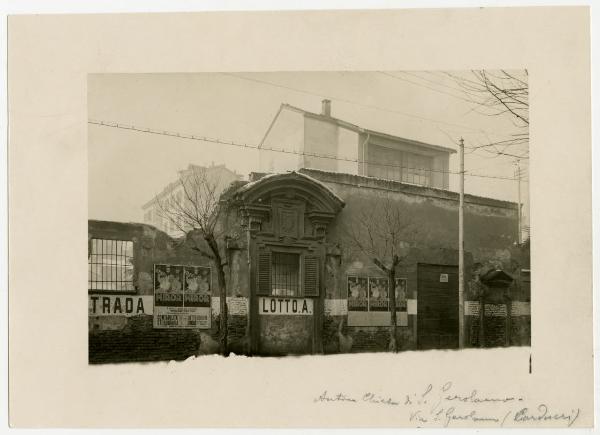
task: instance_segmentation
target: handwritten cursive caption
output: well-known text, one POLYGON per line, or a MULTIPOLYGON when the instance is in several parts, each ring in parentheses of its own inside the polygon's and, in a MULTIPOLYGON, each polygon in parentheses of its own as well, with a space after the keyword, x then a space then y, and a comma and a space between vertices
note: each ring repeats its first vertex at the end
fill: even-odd
POLYGON ((523 397, 510 395, 502 396, 491 396, 474 389, 466 393, 459 390, 451 381, 438 386, 429 384, 419 392, 390 396, 367 392, 356 395, 340 392, 323 391, 319 396, 312 399, 314 403, 322 404, 345 403, 355 406, 381 406, 395 408, 404 413, 410 423, 420 427, 484 426, 489 427, 528 426, 542 427, 550 422, 559 422, 559 426, 571 427, 580 415, 580 408, 566 410, 554 409, 544 403, 535 403, 532 407, 523 397))

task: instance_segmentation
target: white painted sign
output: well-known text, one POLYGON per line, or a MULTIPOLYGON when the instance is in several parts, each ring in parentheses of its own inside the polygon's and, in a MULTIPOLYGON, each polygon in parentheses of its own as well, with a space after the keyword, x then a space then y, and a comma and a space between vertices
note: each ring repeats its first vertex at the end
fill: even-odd
MULTIPOLYGON (((349 311, 347 315, 348 326, 389 326, 391 321, 391 312, 367 312, 349 311)), ((409 313, 405 311, 396 311, 396 326, 408 326, 408 317, 409 313)))
POLYGON ((479 310, 480 302, 478 301, 464 301, 464 314, 467 316, 474 316, 479 315, 479 310))
POLYGON ((407 299, 407 313, 410 315, 416 315, 417 313, 417 299, 407 299))
POLYGON ((448 282, 448 274, 440 274, 440 282, 448 282))
POLYGON ((324 314, 332 316, 347 315, 348 313, 347 299, 324 299, 324 314))
POLYGON ((308 298, 293 298, 271 297, 260 297, 258 310, 260 315, 312 315, 314 311, 314 307, 313 300, 308 298))
MULTIPOLYGON (((485 304, 485 309, 484 313, 486 317, 506 317, 507 313, 506 305, 502 304, 485 304)), ((465 301, 465 315, 470 316, 479 316, 480 312, 480 301, 465 301)))
POLYGON ((517 301, 513 301, 512 304, 511 311, 511 315, 514 316, 530 316, 530 304, 529 302, 517 301))
POLYGON ((149 295, 145 296, 129 295, 112 295, 88 294, 88 310, 89 316, 104 316, 108 315, 127 316, 126 317, 145 314, 149 315, 153 314, 153 296, 149 295))

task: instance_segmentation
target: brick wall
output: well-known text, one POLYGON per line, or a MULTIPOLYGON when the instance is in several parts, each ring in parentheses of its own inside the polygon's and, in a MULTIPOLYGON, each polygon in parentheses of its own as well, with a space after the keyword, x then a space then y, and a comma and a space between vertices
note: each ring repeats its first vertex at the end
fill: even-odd
POLYGON ((113 363, 137 361, 182 360, 196 354, 202 340, 197 330, 157 330, 152 327, 153 317, 144 315, 129 318, 124 328, 116 330, 103 330, 89 331, 89 363, 113 363))
POLYGON ((313 316, 293 316, 278 315, 274 316, 261 316, 259 321, 260 333, 260 354, 265 355, 306 354, 313 350, 313 327, 314 321, 313 316))
MULTIPOLYGON (((213 320, 214 328, 207 330, 189 329, 185 330, 167 329, 154 329, 152 316, 142 315, 128 318, 123 328, 108 330, 91 330, 88 335, 89 353, 89 364, 155 361, 184 360, 192 356, 217 353, 218 349, 219 331, 218 327, 219 317, 215 316, 213 320)), ((228 320, 228 331, 229 349, 236 354, 248 354, 246 335, 247 316, 230 316, 228 320)))
MULTIPOLYGON (((325 354, 343 353, 372 352, 376 352, 387 351, 389 346, 389 327, 362 327, 346 326, 346 316, 325 316, 323 324, 323 346, 325 354), (343 326, 339 329, 340 321, 343 326)), ((414 338, 412 328, 406 327, 396 327, 397 345, 399 351, 415 349, 416 345, 414 338)))
MULTIPOLYGON (((346 206, 329 226, 325 242, 327 246, 322 289, 327 299, 344 302, 347 297, 347 275, 377 277, 385 277, 371 259, 350 250, 344 234, 351 217, 361 210, 375 208, 383 196, 392 195, 397 206, 407 211, 420 226, 416 242, 409 244, 406 261, 396 272, 396 278, 407 278, 407 299, 418 302, 416 263, 459 264, 456 249, 458 200, 456 193, 349 175, 303 170, 308 175, 318 179, 346 202, 346 206)), ((195 354, 214 353, 218 348, 219 323, 218 312, 213 306, 212 327, 207 330, 154 330, 151 316, 132 317, 108 316, 89 317, 89 362, 110 362, 170 359, 183 359, 195 354)), ((467 280, 471 280, 471 266, 476 263, 489 263, 502 268, 513 275, 521 268, 528 268, 529 252, 520 252, 512 247, 516 234, 516 204, 471 196, 467 196, 466 225, 469 229, 465 235, 467 280)), ((153 295, 153 264, 211 265, 185 242, 174 240, 149 225, 89 221, 89 238, 115 238, 134 241, 135 295, 153 295)), ((387 351, 389 343, 389 326, 347 326, 347 311, 337 310, 323 318, 322 342, 324 353, 387 351)), ((237 240, 233 240, 227 254, 229 266, 226 271, 229 292, 227 297, 248 298, 250 280, 245 239, 240 230, 237 240)), ((228 320, 230 349, 237 354, 249 353, 248 314, 231 312, 228 320)), ((530 319, 528 315, 519 315, 512 318, 510 339, 512 344, 528 344, 530 340, 530 319)), ((416 349, 416 317, 413 312, 408 318, 408 326, 397 327, 398 346, 400 350, 416 349)), ((486 320, 487 345, 504 345, 506 317, 496 316, 486 320)), ((468 343, 478 347, 478 317, 467 316, 468 343)), ((286 332, 287 325, 281 324, 266 332, 276 343, 282 334, 293 338, 298 331, 307 332, 301 328, 286 332)), ((305 335, 299 333, 297 343, 290 338, 289 351, 293 353, 304 346, 305 335)), ((516 287, 513 300, 529 300, 528 289, 516 287)), ((212 273, 212 301, 219 295, 216 273, 212 273)), ((270 319, 276 325, 278 319, 270 319)))
MULTIPOLYGON (((497 305, 487 304, 484 320, 484 341, 485 347, 498 347, 506 345, 506 334, 509 333, 508 344, 512 346, 529 346, 531 343, 531 316, 527 313, 512 314, 510 320, 506 316, 506 309, 505 305, 497 305), (495 312, 490 309, 490 305, 496 308, 495 312), (510 322, 510 327, 507 327, 507 322, 510 322), (501 313, 505 315, 498 315, 501 313)), ((477 311, 476 315, 465 315, 466 345, 472 347, 481 347, 479 336, 480 317, 477 311)))
MULTIPOLYGON (((88 353, 90 363, 116 363, 132 361, 182 360, 194 355, 218 353, 219 349, 219 315, 213 306, 210 329, 154 329, 152 315, 140 315, 129 317, 117 315, 89 316, 88 353)), ((98 221, 89 221, 89 239, 96 238, 127 240, 133 241, 134 251, 134 283, 135 289, 131 294, 151 297, 153 293, 153 272, 154 264, 176 264, 206 266, 213 267, 209 262, 192 249, 190 244, 179 240, 174 240, 164 233, 149 225, 98 221)), ((241 266, 246 261, 242 250, 229 250, 231 267, 226 270, 229 294, 242 299, 247 296, 247 271, 241 266)), ((228 333, 229 349, 236 354, 246 354, 250 351, 247 336, 247 314, 231 313, 228 319, 228 333)), ((213 268, 211 288, 213 299, 218 300, 219 291, 215 273, 213 268)))

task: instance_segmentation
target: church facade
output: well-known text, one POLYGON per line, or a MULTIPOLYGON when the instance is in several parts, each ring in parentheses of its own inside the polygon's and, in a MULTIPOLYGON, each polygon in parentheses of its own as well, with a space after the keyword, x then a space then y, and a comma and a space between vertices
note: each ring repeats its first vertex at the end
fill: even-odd
MULTIPOLYGON (((389 351, 391 331, 396 337, 397 350, 448 349, 458 348, 458 194, 445 190, 362 176, 308 169, 276 174, 251 173, 248 181, 235 181, 222 197, 228 204, 227 230, 221 241, 226 277, 229 350, 237 354, 272 356, 389 351), (380 264, 394 264, 394 283, 380 264)), ((180 359, 219 351, 220 292, 214 264, 194 251, 187 238, 174 239, 150 225, 89 221, 89 363, 180 359)), ((529 251, 517 244, 518 210, 516 203, 466 195, 465 225, 466 277, 464 314, 465 345, 471 347, 525 345, 530 344, 529 287, 529 251)))

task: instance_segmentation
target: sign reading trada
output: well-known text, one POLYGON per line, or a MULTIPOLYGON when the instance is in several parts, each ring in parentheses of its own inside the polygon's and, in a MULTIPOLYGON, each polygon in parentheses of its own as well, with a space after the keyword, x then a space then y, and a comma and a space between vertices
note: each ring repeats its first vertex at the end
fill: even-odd
POLYGON ((149 315, 153 313, 152 298, 151 294, 147 296, 125 295, 112 295, 90 294, 88 297, 88 314, 91 316, 104 316, 109 315, 124 316, 149 315))

